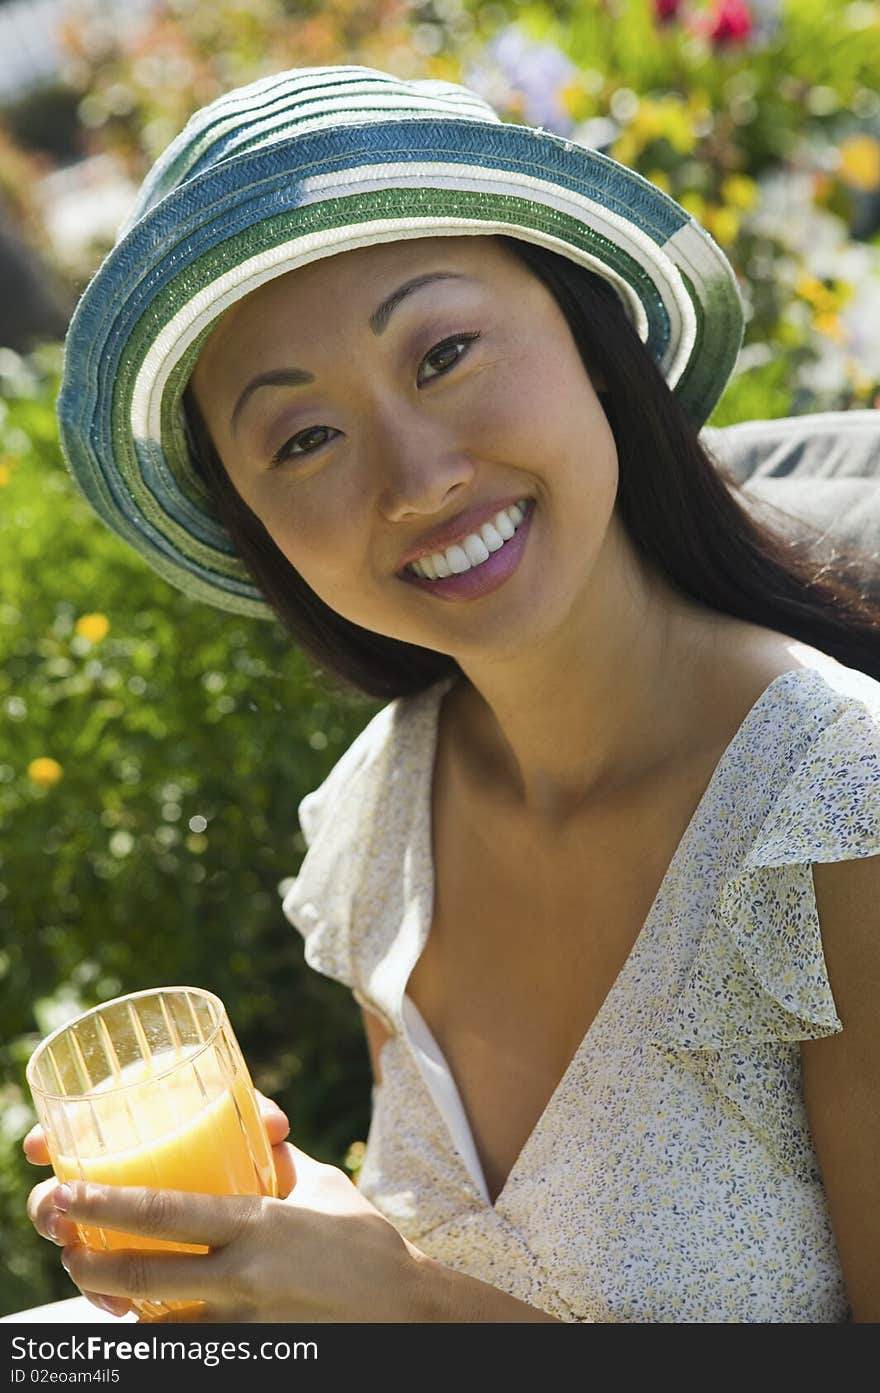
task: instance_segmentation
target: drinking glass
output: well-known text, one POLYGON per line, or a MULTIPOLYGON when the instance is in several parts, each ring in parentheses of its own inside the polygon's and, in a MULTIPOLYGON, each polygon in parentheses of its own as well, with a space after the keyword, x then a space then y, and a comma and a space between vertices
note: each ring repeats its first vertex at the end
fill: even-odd
MULTIPOLYGON (((224 1194, 277 1195, 271 1151, 253 1085, 222 1001, 214 994, 196 987, 165 987, 132 993, 97 1005, 47 1036, 33 1052, 25 1073, 46 1138, 53 1168, 57 1178, 224 1194)), ((80 1224, 81 1242, 96 1249, 130 1248, 205 1253, 207 1247, 151 1238, 80 1224)), ((202 1302, 139 1301, 132 1303, 142 1318, 154 1320, 200 1309, 202 1302)))

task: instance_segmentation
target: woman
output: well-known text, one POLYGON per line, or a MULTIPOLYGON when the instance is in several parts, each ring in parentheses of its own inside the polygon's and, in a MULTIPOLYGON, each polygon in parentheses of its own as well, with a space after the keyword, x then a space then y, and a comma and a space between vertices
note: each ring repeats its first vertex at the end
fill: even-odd
POLYGON ((834 1321, 880 1317, 880 1213, 873 1184, 880 1152, 876 1010, 880 884, 880 615, 840 567, 824 569, 744 513, 696 435, 728 381, 743 331, 735 277, 719 249, 672 200, 602 154, 507 124, 465 89, 352 68, 297 70, 224 97, 193 119, 150 176, 130 226, 86 293, 69 334, 59 418, 70 467, 101 515, 176 585, 241 614, 277 613, 323 668, 362 691, 391 699, 299 811, 310 852, 284 902, 313 966, 349 985, 363 1008, 375 1075, 374 1114, 359 1186, 283 1143, 284 1119, 269 1113, 288 1199, 281 1202, 36 1186, 29 1208, 38 1229, 61 1244, 72 1279, 124 1308, 131 1296, 205 1300, 207 1320, 470 1321, 834 1321), (131 1260, 78 1247, 72 1220, 210 1244, 210 1256, 131 1260))

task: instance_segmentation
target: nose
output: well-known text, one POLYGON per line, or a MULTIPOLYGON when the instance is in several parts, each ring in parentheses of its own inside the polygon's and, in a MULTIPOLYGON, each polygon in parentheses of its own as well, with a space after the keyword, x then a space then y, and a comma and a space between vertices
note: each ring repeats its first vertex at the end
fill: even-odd
POLYGON ((373 441, 379 485, 379 510, 391 522, 406 522, 441 511, 460 492, 472 484, 475 472, 475 459, 466 449, 454 424, 428 419, 418 412, 402 412, 398 409, 377 423, 373 441))

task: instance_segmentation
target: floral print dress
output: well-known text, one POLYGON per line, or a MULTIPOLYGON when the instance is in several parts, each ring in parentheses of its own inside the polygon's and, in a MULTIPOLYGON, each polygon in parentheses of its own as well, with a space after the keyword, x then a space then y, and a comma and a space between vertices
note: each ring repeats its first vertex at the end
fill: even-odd
POLYGON ((497 1196, 491 1204, 455 1079, 405 988, 430 930, 433 899, 431 790, 439 707, 449 681, 384 707, 298 809, 309 851, 284 897, 284 912, 304 936, 309 966, 343 983, 389 1026, 359 1185, 371 1201, 423 1252, 568 1322, 842 1322, 851 1316, 801 1091, 799 1043, 842 1031, 827 975, 810 866, 880 853, 880 683, 821 655, 775 678, 756 701, 726 749, 687 827, 630 954, 497 1196))

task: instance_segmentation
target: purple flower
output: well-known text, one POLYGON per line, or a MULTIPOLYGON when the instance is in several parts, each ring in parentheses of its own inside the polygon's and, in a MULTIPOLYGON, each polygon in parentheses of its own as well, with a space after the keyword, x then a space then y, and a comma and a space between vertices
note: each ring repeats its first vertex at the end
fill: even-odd
POLYGON ((484 58, 468 70, 466 84, 497 106, 511 105, 519 108, 526 123, 541 126, 562 135, 570 135, 575 123, 563 105, 561 91, 577 72, 575 64, 553 44, 533 41, 514 24, 498 33, 486 47, 484 58))

